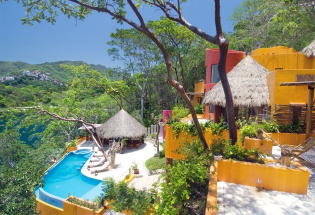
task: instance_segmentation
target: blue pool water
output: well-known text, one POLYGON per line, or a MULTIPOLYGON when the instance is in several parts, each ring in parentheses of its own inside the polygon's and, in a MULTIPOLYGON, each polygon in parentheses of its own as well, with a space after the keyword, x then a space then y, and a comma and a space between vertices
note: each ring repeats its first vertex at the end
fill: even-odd
POLYGON ((62 207, 62 199, 64 199, 71 195, 84 199, 92 201, 98 196, 102 195, 102 181, 90 178, 85 176, 81 174, 81 169, 90 156, 91 156, 92 152, 87 150, 78 150, 74 152, 71 152, 60 162, 55 166, 45 173, 44 178, 44 186, 40 188, 35 191, 36 195, 42 200, 46 202, 54 205, 58 207, 62 207))

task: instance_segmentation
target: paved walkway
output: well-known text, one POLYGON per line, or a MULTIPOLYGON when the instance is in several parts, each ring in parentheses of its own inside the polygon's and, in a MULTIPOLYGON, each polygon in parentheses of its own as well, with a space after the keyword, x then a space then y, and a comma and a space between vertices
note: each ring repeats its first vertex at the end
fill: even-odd
MULTIPOLYGON (((105 178, 111 177, 117 182, 123 180, 125 176, 129 173, 129 168, 135 163, 138 167, 140 171, 140 175, 146 176, 150 174, 149 173, 145 166, 145 161, 150 158, 153 157, 156 152, 156 149, 152 143, 146 141, 143 145, 138 148, 132 149, 126 149, 123 154, 116 153, 115 163, 117 168, 112 169, 96 174, 91 174, 89 170, 87 169, 87 165, 92 164, 88 161, 91 159, 96 159, 91 156, 91 157, 82 168, 81 173, 89 177, 101 180, 105 178)), ((80 144, 80 148, 90 148, 94 145, 90 142, 80 144)), ((101 167, 91 168, 94 169, 99 169, 103 167, 101 167)), ((107 164, 105 162, 105 167, 107 164)))
MULTIPOLYGON (((259 191, 254 187, 246 186, 223 182, 218 182, 218 202, 219 206, 218 215, 253 215, 251 214, 259 215, 311 215, 315 214, 315 165, 309 164, 305 166, 311 171, 311 176, 307 195, 301 195, 276 191, 259 191)), ((315 164, 315 150, 314 148, 302 156, 304 159, 310 161, 315 164)))

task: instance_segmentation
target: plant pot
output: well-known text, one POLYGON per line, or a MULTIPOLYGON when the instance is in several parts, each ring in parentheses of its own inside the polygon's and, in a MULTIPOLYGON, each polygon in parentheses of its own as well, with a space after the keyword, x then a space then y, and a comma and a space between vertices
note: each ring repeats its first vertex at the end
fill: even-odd
POLYGON ((133 169, 133 173, 135 174, 139 174, 139 169, 133 169))

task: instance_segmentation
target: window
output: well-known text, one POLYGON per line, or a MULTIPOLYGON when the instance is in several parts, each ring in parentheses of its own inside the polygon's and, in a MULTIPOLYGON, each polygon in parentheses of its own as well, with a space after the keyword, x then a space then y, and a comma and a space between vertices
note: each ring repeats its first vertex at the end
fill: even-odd
POLYGON ((220 81, 219 73, 218 70, 218 66, 217 64, 213 64, 211 67, 212 74, 211 81, 212 83, 216 83, 220 81))
POLYGON ((214 105, 212 104, 210 104, 209 108, 209 112, 212 113, 214 113, 214 105))

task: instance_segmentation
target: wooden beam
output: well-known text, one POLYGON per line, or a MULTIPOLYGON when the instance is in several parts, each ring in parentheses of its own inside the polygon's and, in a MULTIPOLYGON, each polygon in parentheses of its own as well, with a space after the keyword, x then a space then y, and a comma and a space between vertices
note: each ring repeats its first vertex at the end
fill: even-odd
POLYGON ((279 85, 281 86, 315 86, 315 81, 305 81, 301 82, 284 82, 279 85))
POLYGON ((308 97, 307 111, 306 118, 306 136, 309 137, 311 133, 312 129, 312 110, 314 95, 314 88, 310 86, 309 85, 308 90, 309 90, 308 97))

